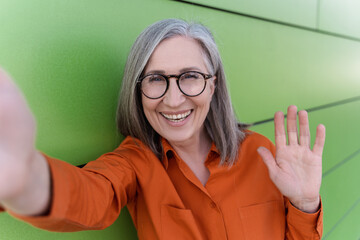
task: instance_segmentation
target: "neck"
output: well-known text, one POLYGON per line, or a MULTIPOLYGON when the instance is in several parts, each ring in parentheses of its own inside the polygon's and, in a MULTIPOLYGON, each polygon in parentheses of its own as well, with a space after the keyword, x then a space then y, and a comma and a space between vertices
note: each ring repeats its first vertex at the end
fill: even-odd
POLYGON ((182 142, 170 142, 170 143, 176 152, 181 158, 184 161, 189 164, 190 162, 193 164, 197 164, 204 163, 209 151, 211 147, 212 142, 204 128, 198 135, 186 141, 182 142))

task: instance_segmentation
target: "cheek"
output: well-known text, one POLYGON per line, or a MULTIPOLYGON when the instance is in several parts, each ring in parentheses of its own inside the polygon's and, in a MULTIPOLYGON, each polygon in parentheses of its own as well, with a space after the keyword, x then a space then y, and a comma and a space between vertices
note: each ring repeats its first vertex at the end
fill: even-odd
POLYGON ((198 107, 199 111, 199 113, 201 116, 199 120, 203 121, 206 117, 209 111, 211 99, 212 99, 212 94, 211 96, 210 92, 207 92, 207 94, 202 96, 194 101, 194 104, 198 107))
POLYGON ((203 100, 203 105, 209 107, 212 100, 212 99, 214 92, 212 88, 209 87, 211 86, 208 86, 205 91, 203 97, 202 102, 203 100))
POLYGON ((153 119, 157 113, 156 112, 156 108, 158 104, 158 101, 154 100, 148 99, 147 98, 143 96, 142 99, 142 104, 144 113, 148 121, 149 121, 151 125, 153 121, 153 119))

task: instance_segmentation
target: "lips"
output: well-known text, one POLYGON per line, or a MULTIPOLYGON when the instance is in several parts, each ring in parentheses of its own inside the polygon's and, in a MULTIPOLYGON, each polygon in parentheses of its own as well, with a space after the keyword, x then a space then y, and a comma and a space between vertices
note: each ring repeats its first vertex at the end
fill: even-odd
POLYGON ((161 112, 160 114, 165 118, 170 121, 173 122, 180 122, 184 120, 191 114, 192 110, 189 110, 189 111, 179 114, 166 114, 161 112))

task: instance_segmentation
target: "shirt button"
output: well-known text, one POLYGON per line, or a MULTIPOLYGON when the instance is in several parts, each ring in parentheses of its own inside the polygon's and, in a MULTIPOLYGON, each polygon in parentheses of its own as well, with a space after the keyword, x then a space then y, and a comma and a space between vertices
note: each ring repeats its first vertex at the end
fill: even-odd
POLYGON ((210 202, 210 207, 212 208, 216 208, 217 206, 215 202, 210 202))

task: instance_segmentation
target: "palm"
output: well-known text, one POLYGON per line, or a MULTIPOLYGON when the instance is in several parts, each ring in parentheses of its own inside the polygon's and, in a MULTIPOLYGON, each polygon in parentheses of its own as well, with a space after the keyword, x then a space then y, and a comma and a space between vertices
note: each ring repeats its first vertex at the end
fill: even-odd
POLYGON ((262 148, 259 152, 268 168, 271 179, 281 192, 285 196, 293 202, 307 200, 318 199, 321 182, 322 170, 322 154, 325 137, 325 129, 323 125, 318 125, 315 143, 312 151, 310 148, 310 136, 308 120, 306 111, 299 111, 299 122, 300 128, 298 133, 296 119, 296 112, 297 110, 295 106, 289 106, 288 111, 287 129, 288 135, 288 142, 287 144, 284 123, 284 117, 281 112, 277 112, 274 119, 275 125, 275 135, 276 153, 275 160, 268 150, 262 148))
POLYGON ((320 189, 322 168, 321 163, 321 157, 317 156, 308 148, 301 146, 285 146, 287 147, 280 148, 276 150, 276 160, 279 170, 275 176, 272 179, 282 193, 289 198, 294 198, 303 196, 305 198, 310 198, 318 195, 320 189))

